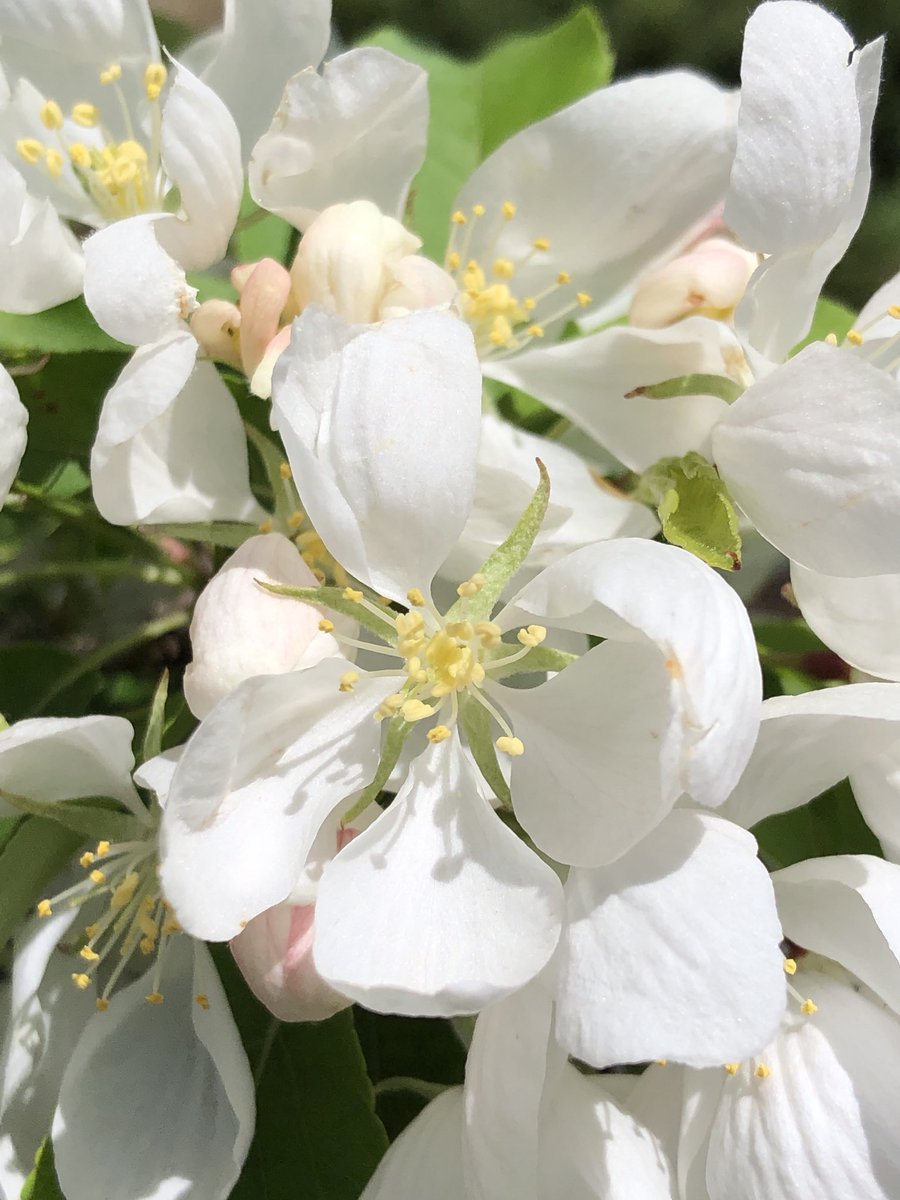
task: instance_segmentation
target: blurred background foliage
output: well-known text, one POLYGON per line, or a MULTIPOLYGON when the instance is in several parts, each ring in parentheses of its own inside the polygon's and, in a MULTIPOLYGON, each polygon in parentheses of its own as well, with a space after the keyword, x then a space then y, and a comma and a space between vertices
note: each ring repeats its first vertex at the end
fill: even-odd
MULTIPOLYGON (((844 261, 836 268, 826 291, 852 308, 859 308, 877 287, 900 268, 900 4, 895 0, 832 0, 824 5, 843 20, 859 44, 884 34, 887 38, 883 84, 875 128, 873 189, 866 217, 844 261)), ((606 25, 617 60, 616 78, 685 64, 729 84, 738 84, 743 27, 753 6, 745 0, 719 0, 715 5, 668 0, 603 0, 592 5, 606 25)), ((512 34, 539 31, 560 20, 582 5, 582 0, 334 0, 334 21, 339 35, 349 43, 388 23, 456 56, 470 57, 512 34)))

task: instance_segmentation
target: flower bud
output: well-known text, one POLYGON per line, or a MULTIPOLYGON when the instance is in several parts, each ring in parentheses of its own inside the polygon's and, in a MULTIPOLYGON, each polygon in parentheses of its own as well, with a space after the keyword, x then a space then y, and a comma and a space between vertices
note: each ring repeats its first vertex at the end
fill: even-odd
POLYGON ((690 315, 699 314, 723 320, 730 320, 758 263, 757 256, 743 249, 727 237, 715 236, 699 242, 693 248, 645 276, 638 287, 631 304, 630 319, 632 325, 648 328, 662 328, 690 315))
POLYGON ((316 587, 318 582, 292 543, 281 534, 272 533, 249 538, 212 578, 198 598, 190 629, 194 659, 185 671, 184 692, 192 712, 201 719, 243 680, 256 675, 281 673, 311 665, 340 651, 334 638, 319 631, 320 611, 313 606, 265 591, 258 581, 287 584, 299 587, 316 587))

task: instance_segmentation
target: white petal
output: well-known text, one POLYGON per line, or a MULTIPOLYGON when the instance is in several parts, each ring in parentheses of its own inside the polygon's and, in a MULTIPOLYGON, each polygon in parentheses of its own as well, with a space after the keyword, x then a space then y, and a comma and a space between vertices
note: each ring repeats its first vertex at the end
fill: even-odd
POLYGON ((461 1159, 462 1109, 462 1088, 449 1088, 427 1106, 390 1147, 362 1195, 361 1200, 420 1200, 424 1195, 430 1200, 468 1200, 469 1195, 464 1183, 461 1159))
POLYGON ((328 0, 270 0, 251 8, 239 0, 226 0, 223 29, 212 60, 203 72, 203 80, 224 99, 237 122, 246 159, 257 138, 264 132, 278 104, 285 83, 293 73, 307 66, 318 67, 329 45, 331 6, 328 0))
POLYGON ((889 750, 881 755, 871 757, 854 768, 850 776, 851 787, 859 809, 866 823, 879 840, 886 858, 900 864, 900 741, 889 750))
POLYGON ((734 336, 723 323, 696 316, 659 331, 619 325, 601 333, 567 341, 544 349, 528 350, 500 362, 485 362, 485 373, 490 377, 520 388, 569 418, 633 470, 642 471, 662 457, 682 455, 691 450, 707 451, 711 429, 728 410, 725 401, 711 396, 690 396, 662 399, 630 394, 633 390, 685 375, 728 374, 723 353, 734 346, 734 336))
POLYGON ((286 584, 296 587, 318 587, 318 581, 291 541, 279 533, 250 537, 224 564, 198 597, 190 629, 193 656, 184 676, 185 699, 196 716, 202 718, 244 679, 261 674, 271 675, 313 664, 323 657, 340 652, 334 638, 319 631, 321 611, 313 606, 267 592, 260 583, 286 584))
POLYGON ((243 191, 240 136, 229 111, 213 90, 182 66, 178 66, 162 110, 161 147, 163 161, 168 177, 177 187, 184 219, 159 222, 157 228, 160 244, 187 271, 202 270, 216 263, 225 255, 239 212, 243 191))
POLYGON ((396 319, 374 328, 349 327, 337 318, 312 309, 295 323, 291 344, 276 367, 273 390, 273 422, 282 435, 306 511, 331 552, 350 573, 384 594, 401 600, 412 586, 426 590, 465 524, 472 502, 480 421, 481 378, 469 328, 449 313, 422 313, 396 319))
POLYGON ((474 770, 455 739, 430 747, 413 762, 408 779, 384 815, 349 844, 325 870, 319 890, 315 958, 319 972, 339 990, 376 1011, 445 1016, 470 1013, 524 985, 546 964, 559 938, 561 891, 556 875, 504 825, 478 791, 474 770))
POLYGON ((477 169, 458 197, 456 206, 467 211, 476 203, 485 204, 488 214, 479 220, 467 252, 489 264, 498 255, 516 263, 528 256, 533 259, 516 277, 524 295, 540 291, 560 269, 570 271, 577 287, 591 293, 598 305, 616 294, 711 209, 724 193, 731 161, 736 106, 733 97, 706 80, 684 71, 630 79, 600 90, 511 137, 477 169), (500 208, 508 200, 519 206, 515 218, 504 224, 500 208), (549 239, 550 254, 531 255, 534 239, 549 239))
POLYGON ((774 873, 772 878, 785 935, 801 946, 839 962, 877 993, 896 1013, 900 1012, 900 867, 869 855, 849 855, 808 860, 774 873))
POLYGON ((865 345, 891 338, 897 331, 896 318, 889 316, 887 310, 900 304, 900 272, 898 272, 871 296, 860 312, 856 323, 856 327, 865 327, 865 345))
POLYGON ((15 385, 6 370, 0 366, 0 508, 3 505, 17 473, 27 440, 28 411, 21 402, 15 385))
POLYGON ((253 149, 249 171, 250 187, 256 203, 279 214, 302 230, 328 205, 364 198, 373 201, 388 215, 401 218, 410 182, 424 158, 428 119, 427 75, 422 69, 377 47, 355 48, 325 64, 321 77, 312 67, 290 79, 271 126, 253 149))
POLYGON ((781 933, 768 875, 756 856, 756 840, 729 822, 709 814, 679 810, 618 863, 593 871, 572 870, 567 884, 568 920, 562 943, 560 994, 557 1012, 557 1036, 569 1053, 599 1067, 662 1057, 701 1067, 744 1058, 764 1046, 776 1032, 784 1009, 785 985, 779 944, 781 933))
POLYGON ((20 174, 4 157, 0 156, 0 192, 3 198, 0 210, 0 310, 28 314, 36 313, 71 299, 80 294, 84 267, 82 252, 77 240, 59 218, 50 200, 38 200, 27 193, 25 181, 20 174))
POLYGON ((817 342, 742 394, 712 432, 713 457, 732 495, 759 531, 788 557, 813 570, 834 575, 870 575, 900 572, 900 543, 895 535, 900 509, 900 387, 888 374, 839 349, 817 342))
POLYGON ((824 642, 852 666, 883 678, 900 681, 900 579, 898 574, 855 577, 830 576, 811 571, 794 563, 791 569, 791 581, 798 604, 806 621, 824 642))
POLYGON ((339 679, 351 664, 334 657, 301 672, 247 679, 209 714, 188 743, 172 782, 161 831, 162 883, 185 929, 210 940, 223 940, 236 936, 245 921, 286 898, 301 872, 320 825, 333 807, 371 781, 377 767, 381 730, 373 715, 383 697, 396 687, 396 679, 360 679, 353 693, 339 693, 339 679))
POLYGON ((824 975, 810 974, 809 987, 820 1009, 814 1016, 788 1029, 760 1056, 772 1073, 766 1079, 753 1078, 748 1068, 726 1082, 712 1131, 706 1174, 710 1200, 841 1200, 892 1200, 900 1188, 900 1166, 893 1115, 900 1104, 900 1078, 893 1066, 900 1054, 900 1022, 865 995, 824 975))
POLYGON ((177 331, 182 331, 196 294, 195 290, 187 285, 184 272, 161 245, 156 232, 178 223, 174 215, 149 214, 121 220, 95 234, 84 243, 85 261, 84 295, 89 308, 100 326, 111 336, 129 345, 143 345, 156 342, 177 331))
POLYGON ((644 645, 655 644, 678 693, 684 743, 680 786, 699 803, 714 806, 724 802, 748 760, 758 729, 761 682, 753 634, 742 603, 721 577, 685 550, 637 539, 621 539, 577 550, 529 583, 497 619, 506 630, 536 617, 558 627, 644 645))
MULTIPOLYGON (((120 801, 136 815, 145 818, 145 810, 129 778, 135 762, 131 747, 133 731, 129 721, 113 716, 89 716, 80 718, 36 718, 20 721, 0 733, 0 788, 44 803, 88 797, 111 797, 120 801)), ((0 815, 14 815, 16 810, 0 800, 0 815)))
POLYGON ((806 803, 900 741, 900 686, 868 683, 850 686, 830 688, 794 696, 773 697, 764 702, 758 740, 745 772, 725 805, 724 813, 747 828, 766 817, 806 803))
POLYGON ((232 520, 258 521, 265 515, 250 492, 246 438, 236 402, 212 363, 195 363, 198 346, 192 334, 183 329, 137 351, 106 396, 91 457, 91 475, 95 502, 104 518, 118 525, 145 522, 232 520))
POLYGON ((80 1040, 63 1079, 53 1126, 54 1159, 62 1188, 68 1196, 102 1195, 107 1200, 180 1200, 224 1200, 236 1180, 248 1148, 254 1121, 253 1081, 220 983, 205 948, 178 937, 167 952, 163 983, 165 1003, 149 1006, 143 998, 152 986, 146 974, 112 999, 108 1013, 94 1015, 80 1040), (206 994, 210 1007, 204 1011, 194 1001, 195 994, 206 994))

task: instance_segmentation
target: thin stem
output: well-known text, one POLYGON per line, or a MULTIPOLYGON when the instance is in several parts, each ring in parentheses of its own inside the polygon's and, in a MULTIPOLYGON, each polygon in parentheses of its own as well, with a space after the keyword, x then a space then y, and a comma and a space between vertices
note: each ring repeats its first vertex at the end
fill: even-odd
POLYGON ((91 561, 46 563, 14 570, 0 572, 0 588, 32 580, 47 578, 51 579, 87 575, 100 578, 115 578, 124 577, 135 578, 148 583, 159 583, 172 586, 183 586, 188 582, 176 566, 167 567, 150 564, 136 564, 131 561, 89 560, 91 561))
POLYGON ((443 1093, 449 1085, 436 1083, 407 1076, 395 1076, 382 1080, 375 1084, 373 1089, 376 1096, 386 1093, 400 1091, 412 1092, 429 1100, 433 1099, 443 1093))

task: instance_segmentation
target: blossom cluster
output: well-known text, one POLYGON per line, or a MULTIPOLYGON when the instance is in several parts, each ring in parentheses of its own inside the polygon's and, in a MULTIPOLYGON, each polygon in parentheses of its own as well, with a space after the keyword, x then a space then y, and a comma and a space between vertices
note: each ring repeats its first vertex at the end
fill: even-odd
MULTIPOLYGON (((883 40, 860 47, 836 17, 806 0, 764 0, 746 23, 739 91, 681 69, 607 84, 503 133, 438 215, 420 212, 439 159, 428 157, 443 95, 423 66, 379 44, 332 50, 328 0, 229 2, 223 28, 170 55, 143 0, 0 0, 1 308, 36 331, 52 312, 78 313, 124 360, 101 402, 88 463, 92 518, 185 556, 215 546, 192 603, 182 725, 168 721, 165 679, 135 729, 120 713, 21 717, 0 731, 0 865, 25 830, 65 829, 67 851, 0 883, 20 895, 0 1052, 0 1197, 40 1197, 42 1162, 67 1200, 222 1200, 246 1179, 263 1066, 232 1012, 234 963, 273 1031, 300 1022, 325 1030, 344 1010, 450 1022, 466 1053, 464 1081, 438 1088, 364 1179, 364 1199, 895 1200, 900 1194, 900 646, 900 275, 888 281, 844 328, 823 328, 821 292, 864 215, 883 40), (848 778, 872 853, 797 853, 780 862, 757 843, 761 823, 794 812, 848 778), (791 620, 837 670, 773 688, 751 596, 783 568, 791 620), (269 221, 280 249, 242 258, 243 232, 269 221)), ((10 358, 0 380, 0 495, 19 516, 29 415, 17 388, 41 365, 10 358)), ((310 1155, 340 1155, 338 1136, 326 1134, 310 1155)))

